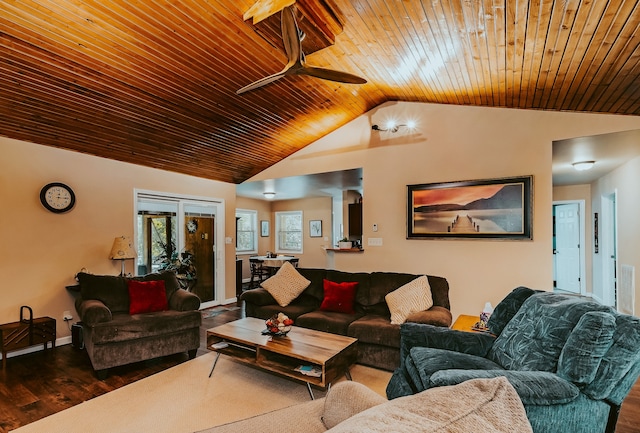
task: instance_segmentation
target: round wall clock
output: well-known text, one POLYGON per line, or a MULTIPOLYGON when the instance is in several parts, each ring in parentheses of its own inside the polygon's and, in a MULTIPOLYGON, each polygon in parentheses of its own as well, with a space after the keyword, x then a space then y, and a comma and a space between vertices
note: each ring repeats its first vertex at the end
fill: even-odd
POLYGON ((45 185, 40 192, 40 200, 43 206, 48 210, 55 213, 63 213, 72 209, 75 204, 75 195, 72 189, 63 183, 55 182, 45 185))

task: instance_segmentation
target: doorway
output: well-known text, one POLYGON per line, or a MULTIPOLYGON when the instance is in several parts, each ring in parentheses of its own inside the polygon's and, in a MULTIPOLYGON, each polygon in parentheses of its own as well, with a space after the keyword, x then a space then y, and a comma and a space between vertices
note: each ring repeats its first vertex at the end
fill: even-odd
POLYGON ((602 289, 601 302, 605 305, 616 308, 618 296, 617 291, 617 275, 618 275, 617 262, 617 190, 612 193, 601 196, 601 202, 602 216, 601 220, 602 226, 600 232, 600 238, 602 274, 602 289))
POLYGON ((553 203, 553 255, 554 277, 554 291, 561 291, 585 296, 586 290, 585 254, 584 250, 585 240, 585 214, 584 210, 585 204, 584 199, 575 201, 558 201, 553 203))
POLYGON ((137 270, 138 275, 169 269, 175 271, 181 287, 198 295, 204 308, 219 304, 224 298, 224 271, 224 244, 224 226, 224 206, 222 201, 200 197, 180 196, 148 191, 135 191, 136 244, 138 253, 137 270))

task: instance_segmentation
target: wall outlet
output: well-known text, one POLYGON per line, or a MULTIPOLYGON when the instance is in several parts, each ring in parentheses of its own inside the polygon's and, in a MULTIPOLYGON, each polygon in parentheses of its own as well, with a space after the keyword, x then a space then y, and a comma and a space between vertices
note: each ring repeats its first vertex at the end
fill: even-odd
POLYGON ((73 320, 73 317, 70 311, 64 311, 63 314, 63 320, 66 321, 64 322, 73 320))

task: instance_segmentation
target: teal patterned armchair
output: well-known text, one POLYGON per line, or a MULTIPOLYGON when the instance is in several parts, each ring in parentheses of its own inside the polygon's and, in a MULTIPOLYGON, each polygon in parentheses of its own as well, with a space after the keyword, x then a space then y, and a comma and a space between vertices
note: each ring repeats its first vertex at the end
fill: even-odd
POLYGON ((419 392, 428 388, 457 384, 471 379, 505 376, 518 392, 535 433, 566 433, 614 432, 621 404, 640 374, 640 321, 637 317, 621 314, 610 308, 576 296, 534 291, 520 286, 510 293, 495 309, 487 325, 493 335, 458 331, 421 324, 402 324, 401 329, 401 365, 394 373, 387 387, 387 395, 390 399, 419 392))

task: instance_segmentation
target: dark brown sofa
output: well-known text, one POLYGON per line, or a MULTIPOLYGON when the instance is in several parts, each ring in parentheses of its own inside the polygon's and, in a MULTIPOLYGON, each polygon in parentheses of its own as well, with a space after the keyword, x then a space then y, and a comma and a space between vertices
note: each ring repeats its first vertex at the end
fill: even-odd
MULTIPOLYGON (((333 270, 301 268, 297 271, 311 282, 301 295, 285 307, 281 307, 263 287, 246 291, 239 298, 245 303, 246 316, 266 319, 281 311, 294 320, 297 326, 358 338, 358 363, 392 371, 400 365, 400 325, 390 324, 390 312, 384 299, 387 294, 420 276, 412 274, 385 272, 361 273, 352 273, 333 270), (335 283, 358 281, 355 302, 355 314, 350 314, 318 310, 324 297, 323 278, 335 283)), ((448 294, 449 287, 446 278, 427 275, 432 294, 434 305, 428 310, 410 314, 407 321, 446 327, 451 325, 452 319, 448 294)))
POLYGON ((200 343, 200 333, 201 315, 199 311, 200 299, 194 294, 181 289, 174 272, 165 271, 132 278, 82 273, 77 275, 80 286, 80 297, 76 299, 75 306, 82 323, 84 344, 96 374, 101 379, 106 377, 108 368, 187 351, 190 358, 194 358, 200 343), (127 279, 139 281, 164 281, 168 309, 131 315, 127 279))

